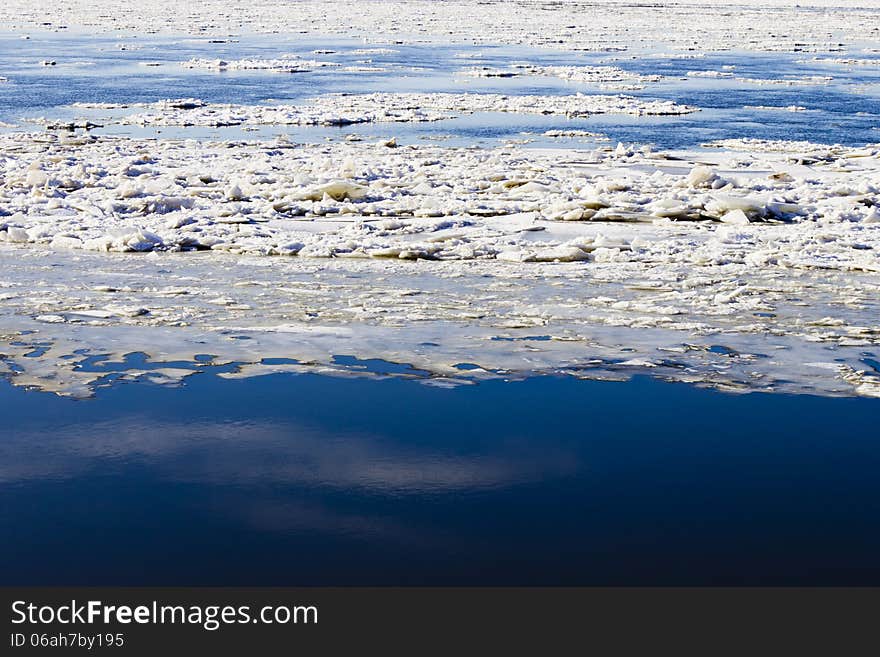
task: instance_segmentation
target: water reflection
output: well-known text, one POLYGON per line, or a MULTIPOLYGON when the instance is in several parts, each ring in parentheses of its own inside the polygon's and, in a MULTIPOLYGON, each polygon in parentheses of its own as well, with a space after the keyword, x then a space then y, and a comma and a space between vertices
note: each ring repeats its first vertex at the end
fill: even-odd
MULTIPOLYGON (((100 463, 112 468, 128 462, 151 466, 165 479, 191 483, 240 486, 263 485, 290 485, 369 490, 386 494, 439 493, 465 489, 502 487, 572 472, 577 466, 576 454, 550 451, 535 436, 513 441, 502 454, 482 451, 471 453, 448 453, 439 445, 400 442, 400 436, 385 436, 297 423, 295 415, 290 422, 235 419, 172 421, 145 414, 110 420, 78 423, 56 428, 11 429, 0 447, 0 483, 42 479, 69 479, 81 476, 100 463)), ((423 432, 427 427, 415 425, 412 432, 423 432)))
POLYGON ((874 440, 878 400, 727 394, 642 379, 613 383, 546 377, 511 383, 492 381, 464 388, 435 389, 409 381, 278 375, 232 381, 203 373, 175 389, 131 382, 104 389, 92 400, 76 401, 2 385, 0 403, 6 422, 0 446, 0 525, 4 527, 2 583, 255 584, 637 584, 880 583, 877 563, 880 449, 874 440))

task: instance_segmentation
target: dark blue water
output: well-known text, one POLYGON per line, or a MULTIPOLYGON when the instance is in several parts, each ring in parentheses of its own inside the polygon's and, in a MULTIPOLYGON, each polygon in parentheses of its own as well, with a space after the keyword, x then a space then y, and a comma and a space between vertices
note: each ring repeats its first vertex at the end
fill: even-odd
POLYGON ((880 400, 754 394, 741 396, 642 379, 627 383, 593 382, 549 377, 438 390, 412 381, 279 375, 227 381, 205 372, 178 389, 131 383, 100 389, 96 399, 77 401, 0 385, 3 426, 0 442, 0 584, 694 584, 880 584, 880 443, 876 426, 880 400))
MULTIPOLYGON (((595 87, 544 77, 474 79, 455 75, 459 70, 475 65, 502 67, 521 61, 544 65, 615 65, 630 71, 667 76, 664 80, 628 94, 650 98, 667 99, 704 108, 700 113, 672 117, 636 117, 608 115, 577 119, 521 115, 485 115, 434 124, 381 124, 332 129, 282 126, 268 129, 273 135, 282 132, 307 141, 369 129, 378 135, 393 134, 406 141, 438 133, 455 135, 465 143, 518 137, 521 132, 557 129, 583 129, 603 132, 616 141, 651 143, 662 148, 688 148, 709 140, 733 138, 801 139, 824 143, 859 145, 880 140, 880 66, 843 67, 808 61, 810 54, 725 52, 691 60, 631 58, 607 61, 608 53, 577 53, 506 47, 387 45, 398 53, 357 55, 350 51, 374 46, 350 40, 318 40, 275 35, 242 38, 214 44, 207 39, 94 37, 51 34, 23 41, 16 35, 0 35, 0 75, 10 79, 0 85, 0 120, 14 123, 24 116, 68 117, 84 113, 64 108, 74 102, 152 102, 166 98, 195 97, 213 103, 301 102, 323 93, 391 91, 539 94, 606 93, 595 87), (386 73, 344 72, 340 66, 293 74, 253 71, 216 72, 183 68, 180 63, 194 57, 233 59, 245 57, 274 58, 286 53, 352 66, 365 59, 389 69, 386 73), (735 65, 734 77, 777 79, 830 75, 835 78, 830 85, 788 86, 758 86, 729 79, 687 78, 688 70, 720 70, 723 65, 735 65), (755 110, 749 106, 806 106, 810 112, 755 110), (462 52, 481 55, 479 59, 457 58, 462 52), (335 54, 313 54, 314 49, 333 49, 335 54), (56 60, 57 66, 41 66, 41 60, 56 60), (159 67, 144 67, 143 62, 161 63, 159 67)), ((180 134, 239 139, 238 128, 203 131, 190 129, 180 134)), ((104 132, 138 135, 145 131, 127 127, 107 127, 104 132)), ((178 137, 178 130, 166 129, 147 133, 178 137)))

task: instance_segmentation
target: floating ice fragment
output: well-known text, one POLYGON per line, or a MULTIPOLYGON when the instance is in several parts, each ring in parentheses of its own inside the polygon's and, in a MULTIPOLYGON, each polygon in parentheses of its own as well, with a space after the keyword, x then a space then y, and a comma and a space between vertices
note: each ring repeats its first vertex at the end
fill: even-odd
POLYGON ((29 235, 25 229, 17 227, 8 227, 6 233, 8 242, 25 243, 29 241, 29 235))
POLYGON ((709 202, 705 203, 705 210, 707 214, 718 217, 725 215, 731 211, 738 210, 745 214, 753 215, 761 213, 766 208, 767 202, 759 198, 744 196, 720 195, 714 195, 709 202))
POLYGON ((49 178, 45 172, 39 169, 32 169, 28 171, 25 181, 28 186, 33 187, 42 187, 48 184, 49 178))
POLYGON ((727 71, 709 70, 700 70, 698 71, 687 71, 687 77, 719 78, 732 78, 733 74, 727 71))
MULTIPOLYGON (((372 122, 426 122, 442 120, 461 113, 498 112, 584 117, 599 114, 660 115, 678 115, 696 112, 698 108, 664 100, 653 100, 620 95, 580 94, 565 96, 540 95, 512 96, 497 94, 411 93, 375 93, 371 94, 325 94, 304 105, 212 105, 193 99, 131 105, 144 111, 114 119, 116 123, 149 126, 179 125, 187 126, 286 125, 348 125, 372 122)), ((118 105, 75 103, 75 107, 98 109, 118 108, 118 105)))
POLYGON ((717 177, 716 173, 709 167, 702 165, 698 165, 692 168, 686 179, 687 184, 692 187, 701 187, 706 186, 718 178, 717 177))
POLYGON ((739 225, 745 225, 751 223, 748 217, 742 209, 735 209, 725 213, 720 217, 720 221, 723 223, 739 225))
POLYGON ((340 201, 348 199, 353 200, 364 198, 369 192, 368 187, 344 180, 338 180, 316 187, 310 198, 317 200, 316 195, 320 195, 322 199, 325 195, 336 201, 340 201))
POLYGON ((249 58, 229 61, 218 59, 210 59, 194 58, 182 63, 183 67, 195 69, 206 69, 219 71, 240 70, 257 70, 287 73, 294 73, 311 71, 319 68, 339 66, 339 64, 333 62, 310 60, 305 60, 296 55, 290 54, 274 59, 265 59, 249 58))
POLYGON ((55 235, 52 239, 50 245, 52 248, 75 249, 81 249, 83 245, 82 240, 77 237, 68 235, 55 235))
POLYGON ((234 201, 240 201, 246 198, 241 189, 238 185, 233 185, 226 191, 226 199, 234 201))

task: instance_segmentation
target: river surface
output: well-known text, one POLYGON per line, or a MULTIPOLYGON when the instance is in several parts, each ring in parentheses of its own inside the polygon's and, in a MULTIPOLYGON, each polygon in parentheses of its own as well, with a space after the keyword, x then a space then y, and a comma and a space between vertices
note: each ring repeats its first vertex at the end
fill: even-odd
POLYGON ((783 139, 856 145, 880 141, 880 54, 858 52, 816 57, 813 53, 687 52, 570 52, 509 46, 419 45, 276 35, 243 36, 227 39, 154 37, 131 38, 39 33, 24 41, 19 34, 0 35, 0 75, 8 80, 0 85, 0 120, 21 128, 23 117, 70 118, 88 113, 68 107, 73 103, 149 103, 169 98, 194 97, 209 103, 258 104, 280 102, 297 104, 327 93, 416 92, 425 93, 452 92, 553 95, 618 93, 653 99, 667 99, 701 108, 700 112, 678 116, 599 115, 576 119, 554 116, 479 113, 438 122, 407 124, 379 124, 340 128, 273 126, 244 132, 239 128, 146 128, 105 125, 95 133, 169 137, 252 138, 286 134, 299 141, 319 141, 355 133, 375 137, 395 136, 405 144, 441 139, 445 145, 492 146, 503 140, 529 138, 534 146, 570 146, 571 140, 541 139, 546 130, 586 130, 605 134, 614 142, 652 143, 659 148, 690 148, 709 141, 736 138, 783 139), (522 75, 508 78, 462 76, 462 72, 473 67, 504 69, 521 64, 541 66, 615 66, 632 73, 663 76, 659 81, 645 83, 643 89, 610 90, 548 76, 522 75), (333 65, 298 73, 252 70, 211 71, 183 66, 190 59, 274 59, 284 54, 333 65), (692 77, 687 74, 708 71, 731 77, 692 77), (861 62, 860 66, 834 62, 848 58, 861 62))
POLYGON ((5 529, 0 551, 4 584, 318 584, 503 584, 716 585, 879 584, 880 446, 876 440, 878 400, 759 394, 737 395, 640 378, 624 383, 543 377, 441 389, 410 381, 281 374, 230 381, 204 372, 177 388, 130 382, 102 389, 94 399, 79 401, 3 385, 0 389, 5 428, 0 446, 0 525, 5 529))

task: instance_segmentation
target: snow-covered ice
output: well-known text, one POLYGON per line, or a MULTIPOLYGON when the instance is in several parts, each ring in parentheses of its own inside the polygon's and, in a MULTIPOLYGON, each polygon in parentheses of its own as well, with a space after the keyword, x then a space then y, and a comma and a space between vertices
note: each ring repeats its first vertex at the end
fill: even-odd
POLYGON ((680 115, 696 112, 698 108, 665 100, 642 99, 624 95, 588 94, 579 93, 565 96, 533 95, 510 95, 483 93, 374 93, 370 94, 327 94, 302 104, 271 104, 249 105, 210 104, 197 99, 169 99, 146 104, 76 103, 72 107, 81 110, 135 110, 131 113, 116 116, 108 120, 122 125, 163 126, 307 125, 341 126, 365 123, 405 122, 431 122, 450 118, 458 115, 482 112, 515 113, 580 117, 603 114, 619 114, 639 116, 657 116, 680 115))
POLYGON ((503 68, 482 66, 463 69, 459 74, 471 77, 498 77, 503 78, 523 76, 555 77, 575 83, 595 85, 604 90, 642 90, 649 83, 661 81, 661 75, 647 75, 636 73, 612 66, 542 66, 523 64, 518 64, 503 68))
POLYGON ((648 252, 700 264, 730 261, 728 244, 739 241, 743 259, 788 266, 877 271, 877 195, 880 190, 880 146, 851 148, 791 142, 746 141, 709 144, 749 150, 732 154, 724 150, 667 153, 620 144, 580 150, 469 149, 375 143, 297 144, 290 141, 207 142, 23 133, 0 135, 2 151, 0 198, 0 240, 99 251, 214 250, 270 255, 424 258, 428 259, 585 260, 598 257, 640 261, 648 252), (614 222, 633 225, 628 239, 603 242, 597 227, 614 222), (748 227, 748 235, 733 238, 715 226, 734 223, 748 227))
POLYGON ((270 0, 257 0, 232 6, 224 0, 203 0, 196 9, 186 3, 150 0, 139 4, 136 12, 123 0, 78 0, 42 5, 25 0, 11 0, 0 6, 0 25, 32 35, 35 30, 81 28, 91 32, 172 33, 225 37, 236 32, 340 35, 361 37, 368 41, 455 42, 482 44, 518 44, 581 51, 616 52, 634 50, 718 51, 736 49, 772 52, 824 53, 845 51, 848 47, 877 48, 880 37, 876 29, 880 8, 868 0, 733 0, 721 4, 698 0, 664 3, 646 0, 622 3, 617 0, 532 0, 523 2, 456 0, 437 2, 433 0, 305 0, 283 4, 270 0))
POLYGON ((198 352, 241 363, 238 375, 283 369, 352 372, 333 361, 340 352, 411 365, 429 381, 460 382, 482 377, 560 371, 579 376, 618 377, 640 372, 719 387, 838 394, 877 394, 877 378, 864 359, 880 338, 876 301, 880 285, 880 215, 876 202, 880 181, 880 149, 749 142, 727 145, 749 150, 659 153, 620 146, 583 150, 456 149, 368 144, 299 145, 288 142, 205 142, 18 133, 4 136, 1 199, 4 268, 4 326, 10 327, 5 362, 15 382, 83 395, 104 376, 76 368, 88 356, 146 351, 159 358, 153 340, 171 360, 192 362, 198 352), (88 251, 156 252, 154 258, 124 261, 88 251), (265 358, 295 359, 295 363, 267 366, 265 358), (41 345, 50 347, 40 357, 21 358, 41 345), (455 369, 457 363, 478 363, 480 371, 455 369))
POLYGON ((171 384, 200 371, 222 366, 223 376, 250 376, 278 371, 330 373, 351 376, 402 376, 437 385, 462 385, 489 378, 514 378, 542 374, 620 380, 639 374, 736 391, 756 390, 831 395, 880 394, 876 355, 879 275, 811 269, 759 268, 738 262, 695 269, 692 264, 652 262, 531 263, 527 266, 489 261, 459 262, 296 258, 273 259, 212 254, 107 255, 0 245, 0 258, 6 278, 0 289, 1 367, 15 384, 81 397, 121 376, 171 384), (144 352, 144 361, 133 365, 125 355, 144 352))
MULTIPOLYGON (((454 91, 400 75, 382 89, 230 102, 201 98, 79 96, 75 105, 0 128, 0 370, 16 384, 81 397, 121 377, 171 384, 212 368, 228 378, 283 371, 416 378, 434 385, 464 385, 488 378, 519 378, 541 373, 616 380, 640 374, 730 390, 880 397, 880 144, 843 145, 777 135, 724 137, 704 128, 692 148, 666 150, 642 143, 616 143, 584 120, 617 118, 634 126, 670 120, 670 130, 689 130, 693 118, 718 112, 670 93, 670 77, 647 67, 632 70, 624 61, 690 64, 676 79, 695 86, 745 85, 755 101, 741 110, 808 121, 820 109, 782 99, 795 90, 823 94, 850 68, 865 74, 855 82, 869 97, 880 32, 856 28, 878 24, 880 9, 858 2, 823 0, 711 3, 504 3, 452 1, 250 3, 236 8, 210 0, 193 9, 178 3, 146 2, 136 16, 119 0, 69 1, 49 9, 14 0, 0 7, 0 18, 11 31, 81 29, 114 32, 114 52, 138 51, 133 33, 189 33, 191 50, 173 61, 178 72, 217 78, 288 80, 404 70, 394 58, 411 43, 456 45, 454 91), (392 136, 415 125, 492 117, 533 120, 507 143, 417 144, 392 136), (331 43, 298 54, 264 47, 258 55, 214 56, 208 42, 235 40, 240 33, 277 33, 363 37, 359 48, 331 43), (762 71, 716 58, 722 51, 780 53, 813 71, 762 71), (565 63, 518 63, 495 55, 497 45, 537 47, 567 52, 565 63), (377 130, 308 144, 296 133, 316 126, 377 130), (232 126, 261 135, 244 141, 219 131, 232 126), (583 52, 608 54, 605 59, 571 64, 583 52)), ((3 69, 4 90, 26 88, 29 78, 3 69)), ((41 73, 76 65, 54 57, 41 73)))
POLYGON ((289 54, 271 59, 258 59, 254 58, 234 60, 195 58, 183 62, 183 66, 194 69, 204 69, 218 71, 248 70, 263 71, 273 71, 283 73, 293 73, 311 71, 321 68, 340 66, 336 62, 303 59, 296 55, 289 54))

